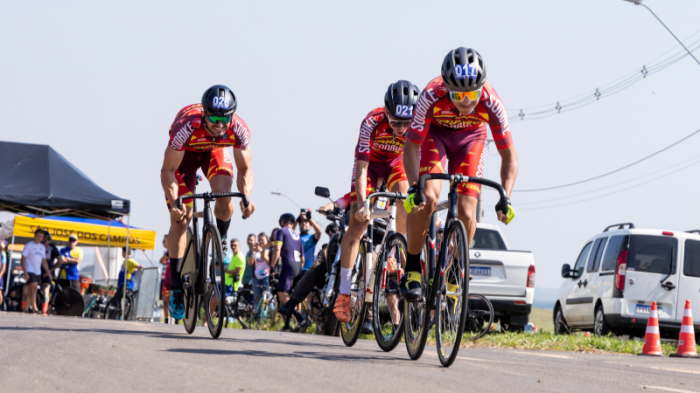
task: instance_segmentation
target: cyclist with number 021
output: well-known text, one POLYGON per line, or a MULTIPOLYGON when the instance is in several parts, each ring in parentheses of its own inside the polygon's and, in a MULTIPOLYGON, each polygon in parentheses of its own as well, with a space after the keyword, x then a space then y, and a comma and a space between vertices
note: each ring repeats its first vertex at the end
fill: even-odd
MULTIPOLYGON (((178 196, 194 194, 196 185, 197 171, 200 167, 207 178, 214 193, 224 193, 231 192, 234 177, 232 161, 227 149, 233 146, 233 160, 237 169, 236 184, 239 192, 250 196, 253 185, 253 175, 251 167, 250 136, 248 125, 235 113, 237 106, 236 97, 228 87, 221 85, 215 85, 206 90, 202 97, 201 104, 190 105, 179 111, 170 129, 170 139, 164 155, 164 160, 161 172, 161 181, 168 205, 171 223, 168 239, 168 253, 170 257, 171 283, 171 292, 169 310, 172 317, 176 319, 184 319, 185 311, 181 275, 182 265, 186 244, 186 233, 192 217, 193 199, 184 199, 182 208, 178 208, 177 201, 178 196)), ((216 226, 224 242, 234 209, 232 198, 216 198, 214 213, 216 220, 216 226)), ((241 208, 244 219, 250 216, 255 209, 253 202, 246 208, 241 200, 241 208)))
MULTIPOLYGON (((355 151, 355 165, 351 190, 351 215, 349 226, 341 243, 341 263, 339 295, 335 303, 334 312, 339 322, 349 322, 351 318, 351 278, 354 264, 358 254, 360 241, 368 225, 371 212, 364 209, 365 200, 368 195, 376 191, 379 181, 383 181, 391 192, 407 193, 408 181, 404 170, 403 153, 406 133, 420 93, 419 89, 410 82, 404 80, 400 80, 390 85, 385 95, 385 105, 370 112, 361 124, 359 139, 355 151)), ((402 205, 397 210, 397 232, 406 233, 406 213, 402 205)))
MULTIPOLYGON (((517 157, 508 122, 505 108, 493 87, 486 80, 486 70, 483 59, 476 50, 460 47, 449 52, 443 61, 441 75, 430 82, 422 92, 413 115, 404 152, 404 165, 409 182, 413 185, 419 180, 419 176, 429 173, 440 173, 459 174, 472 177, 482 177, 484 168, 483 153, 486 136, 486 124, 488 124, 501 157, 501 183, 509 198, 517 175, 517 157), (447 159, 450 164, 445 168, 447 159)), ((399 288, 402 297, 409 301, 419 300, 422 295, 420 253, 425 241, 430 220, 439 198, 442 185, 441 180, 428 180, 424 189, 425 200, 413 207, 413 194, 405 203, 411 210, 407 220, 408 255, 405 269, 407 274, 403 277, 399 288)), ((471 244, 476 228, 475 210, 481 186, 473 183, 463 183, 458 186, 458 216, 466 228, 467 244, 471 244)), ((507 224, 515 216, 508 200, 508 214, 501 213, 501 202, 496 207, 499 220, 507 224)), ((448 283, 448 292, 453 284, 448 283)))

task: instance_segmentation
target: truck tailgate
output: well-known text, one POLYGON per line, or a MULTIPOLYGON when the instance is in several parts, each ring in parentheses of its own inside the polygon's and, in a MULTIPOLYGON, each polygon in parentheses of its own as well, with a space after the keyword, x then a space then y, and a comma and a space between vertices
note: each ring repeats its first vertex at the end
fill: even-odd
POLYGON ((470 249, 470 272, 474 278, 470 283, 469 292, 485 295, 522 297, 526 297, 528 267, 534 264, 534 258, 530 252, 520 251, 502 251, 470 249))

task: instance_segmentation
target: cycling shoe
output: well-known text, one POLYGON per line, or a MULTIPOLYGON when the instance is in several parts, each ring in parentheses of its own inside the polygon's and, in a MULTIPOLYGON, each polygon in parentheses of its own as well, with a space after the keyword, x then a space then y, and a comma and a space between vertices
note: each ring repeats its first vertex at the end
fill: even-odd
POLYGON ((399 291, 402 297, 408 301, 415 301, 419 300, 422 296, 422 277, 421 273, 417 272, 409 272, 401 278, 401 282, 399 286, 399 291))
POLYGON ((185 317, 184 294, 183 290, 179 289, 176 289, 171 291, 169 306, 169 310, 170 316, 177 320, 181 320, 185 317))

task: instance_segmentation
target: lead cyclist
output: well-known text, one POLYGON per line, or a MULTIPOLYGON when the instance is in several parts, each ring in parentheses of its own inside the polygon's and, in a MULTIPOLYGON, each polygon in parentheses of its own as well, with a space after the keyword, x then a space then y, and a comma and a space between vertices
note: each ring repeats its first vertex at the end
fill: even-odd
MULTIPOLYGON (((186 232, 192 217, 193 199, 184 199, 182 210, 176 206, 178 196, 193 194, 195 190, 198 168, 205 174, 214 193, 222 193, 231 192, 234 177, 232 161, 227 148, 233 146, 233 160, 237 168, 236 185, 239 192, 246 194, 249 199, 253 186, 253 175, 251 167, 250 134, 247 124, 235 113, 237 105, 236 97, 228 87, 221 85, 215 85, 206 90, 202 97, 201 104, 190 105, 179 111, 170 129, 170 140, 164 154, 164 159, 161 171, 161 182, 169 208, 171 223, 167 246, 170 257, 171 283, 171 293, 169 307, 170 315, 176 319, 183 319, 185 314, 181 275, 182 263, 186 245, 186 232)), ((217 228, 223 241, 226 242, 227 233, 234 210, 233 200, 229 198, 216 198, 214 212, 217 228)), ((244 219, 253 214, 255 207, 252 201, 246 209, 241 201, 240 205, 244 219)))

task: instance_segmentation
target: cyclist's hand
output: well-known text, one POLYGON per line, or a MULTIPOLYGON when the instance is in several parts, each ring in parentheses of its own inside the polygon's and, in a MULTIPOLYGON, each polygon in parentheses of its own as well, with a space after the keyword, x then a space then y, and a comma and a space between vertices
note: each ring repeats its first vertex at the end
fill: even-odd
POLYGON ((248 207, 244 207, 243 200, 242 202, 241 200, 240 205, 242 212, 244 218, 247 218, 251 216, 255 210, 255 206, 253 202, 249 202, 249 206, 248 207))
POLYGON ((175 207, 171 206, 169 210, 171 215, 171 219, 175 221, 177 223, 179 223, 185 220, 185 215, 186 217, 184 205, 182 210, 175 207))
POLYGON ((408 198, 404 200, 403 205, 403 206, 407 213, 411 213, 420 211, 421 210, 425 207, 425 201, 417 205, 415 203, 415 194, 411 193, 408 198))
POLYGON ((515 217, 516 214, 515 211, 510 203, 510 200, 507 200, 507 214, 503 214, 502 211, 502 205, 501 201, 496 205, 496 209, 498 218, 498 220, 506 224, 506 225, 510 223, 515 217))
POLYGON ((316 211, 320 213, 321 214, 326 215, 330 213, 334 208, 335 206, 333 202, 330 202, 325 205, 321 207, 316 211))
POLYGON ((356 213, 356 219, 361 222, 364 222, 369 220, 370 216, 370 212, 368 211, 366 212, 364 208, 364 201, 361 205, 358 200, 358 205, 356 213))

